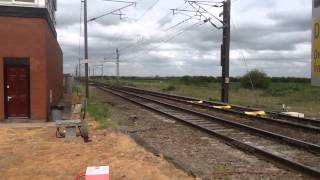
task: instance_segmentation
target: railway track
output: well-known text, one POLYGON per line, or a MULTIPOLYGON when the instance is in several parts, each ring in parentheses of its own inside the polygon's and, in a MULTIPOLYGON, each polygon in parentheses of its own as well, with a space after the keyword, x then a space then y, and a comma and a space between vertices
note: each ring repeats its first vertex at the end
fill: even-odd
MULTIPOLYGON (((245 112, 251 112, 262 111, 258 109, 254 109, 235 105, 230 105, 218 102, 205 101, 189 97, 174 95, 159 92, 151 91, 137 88, 122 86, 118 88, 125 90, 129 90, 132 92, 142 93, 160 97, 191 105, 196 106, 218 112, 233 114, 248 118, 255 120, 259 119, 260 120, 265 122, 277 124, 284 125, 291 127, 296 127, 311 131, 320 132, 320 121, 308 118, 304 118, 289 116, 274 112, 266 112, 266 116, 256 116, 246 115, 245 112), (229 106, 232 108, 228 109, 218 108, 212 108, 215 106, 229 106)), ((107 84, 99 83, 95 82, 96 84, 105 85, 107 84)))
POLYGON ((283 122, 279 123, 277 120, 265 118, 261 121, 261 117, 250 116, 246 116, 239 114, 229 113, 229 111, 217 111, 210 106, 208 106, 201 104, 194 104, 187 101, 161 95, 156 95, 139 91, 134 91, 130 88, 116 87, 125 90, 129 90, 129 91, 147 95, 152 98, 155 98, 159 100, 169 102, 167 103, 172 103, 178 106, 182 106, 191 110, 202 112, 227 119, 232 119, 233 122, 237 122, 241 124, 268 131, 279 134, 285 136, 315 144, 320 145, 320 134, 319 127, 313 126, 306 126, 302 124, 293 124, 290 122, 283 122))
POLYGON ((162 101, 158 98, 151 97, 150 95, 139 93, 107 86, 104 84, 91 84, 102 90, 118 96, 149 109, 180 121, 218 137, 226 142, 235 146, 243 150, 248 151, 284 166, 318 178, 320 177, 320 146, 289 137, 244 125, 225 119, 201 112, 194 111, 165 101, 162 101))

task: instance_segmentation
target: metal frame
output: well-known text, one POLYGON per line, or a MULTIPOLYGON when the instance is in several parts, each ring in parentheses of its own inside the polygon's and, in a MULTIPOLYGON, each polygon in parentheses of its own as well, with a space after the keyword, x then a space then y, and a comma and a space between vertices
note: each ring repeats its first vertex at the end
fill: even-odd
POLYGON ((3 58, 3 75, 4 79, 3 83, 4 93, 4 111, 5 119, 12 118, 8 116, 8 100, 6 84, 7 84, 7 67, 10 66, 19 66, 26 67, 27 71, 28 83, 28 88, 27 86, 28 92, 28 99, 29 103, 28 110, 28 115, 25 117, 20 117, 23 118, 31 118, 31 94, 30 77, 30 59, 28 58, 20 58, 7 57, 3 58))
POLYGON ((39 0, 34 0, 34 2, 25 2, 14 0, 12 0, 9 2, 2 1, 0 0, 0 5, 5 5, 20 6, 35 7, 39 7, 39 0))

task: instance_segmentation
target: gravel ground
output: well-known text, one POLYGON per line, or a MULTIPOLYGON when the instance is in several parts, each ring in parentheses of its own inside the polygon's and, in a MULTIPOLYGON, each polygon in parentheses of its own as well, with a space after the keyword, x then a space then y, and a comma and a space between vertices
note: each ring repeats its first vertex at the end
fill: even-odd
POLYGON ((267 162, 247 153, 242 152, 231 146, 230 146, 214 137, 176 121, 163 117, 159 115, 143 109, 118 97, 108 93, 103 92, 94 88, 90 88, 105 102, 112 106, 112 119, 117 125, 114 127, 119 130, 127 132, 143 141, 145 145, 151 147, 160 153, 160 155, 174 163, 177 166, 202 179, 313 179, 293 171, 289 171, 285 169, 267 162))
POLYGON ((312 131, 305 130, 300 128, 296 128, 290 127, 286 125, 281 125, 269 122, 257 120, 253 120, 245 117, 236 116, 231 114, 224 114, 224 113, 206 109, 198 106, 192 105, 187 105, 187 104, 174 101, 161 98, 153 96, 149 95, 151 96, 145 96, 152 99, 159 100, 166 102, 173 105, 182 106, 192 110, 194 110, 215 116, 227 119, 227 120, 231 120, 242 124, 254 127, 282 135, 297 139, 299 140, 308 142, 320 145, 320 133, 312 131))

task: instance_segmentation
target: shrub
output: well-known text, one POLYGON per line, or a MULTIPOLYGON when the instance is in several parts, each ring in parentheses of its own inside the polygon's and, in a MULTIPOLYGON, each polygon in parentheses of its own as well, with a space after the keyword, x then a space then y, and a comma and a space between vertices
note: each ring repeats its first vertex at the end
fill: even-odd
POLYGON ((259 89, 267 89, 269 86, 271 81, 267 74, 263 72, 256 69, 254 69, 243 76, 240 81, 241 85, 241 87, 249 89, 251 89, 253 83, 253 87, 259 89), (252 84, 251 84, 251 80, 252 80, 252 84))
POLYGON ((217 82, 217 79, 213 77, 199 76, 183 76, 180 80, 181 83, 187 85, 205 86, 209 86, 207 85, 212 82, 217 82))
POLYGON ((265 91, 268 95, 275 96, 283 96, 288 95, 292 93, 297 92, 301 90, 301 88, 295 84, 287 84, 289 85, 281 86, 277 86, 270 88, 265 91))
POLYGON ((172 91, 176 90, 176 87, 173 85, 169 85, 169 86, 161 90, 166 91, 172 91))

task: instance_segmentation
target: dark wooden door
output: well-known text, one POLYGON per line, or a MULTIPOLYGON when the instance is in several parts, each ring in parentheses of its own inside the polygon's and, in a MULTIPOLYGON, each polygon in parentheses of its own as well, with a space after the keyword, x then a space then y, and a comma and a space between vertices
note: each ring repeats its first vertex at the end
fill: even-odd
POLYGON ((5 64, 5 90, 6 116, 7 118, 14 117, 25 118, 30 117, 30 111, 29 88, 29 67, 28 65, 20 64, 5 64))

